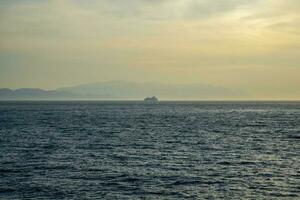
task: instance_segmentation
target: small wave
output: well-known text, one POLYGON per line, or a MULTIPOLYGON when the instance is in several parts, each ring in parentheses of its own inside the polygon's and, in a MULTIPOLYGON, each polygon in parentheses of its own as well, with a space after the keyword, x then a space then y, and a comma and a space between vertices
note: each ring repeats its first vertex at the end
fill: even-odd
POLYGON ((287 136, 287 138, 292 139, 300 139, 300 135, 291 135, 287 136))
POLYGON ((242 161, 238 163, 241 165, 256 165, 257 163, 256 162, 246 161, 242 161))
POLYGON ((234 163, 227 161, 221 161, 223 162, 219 162, 216 164, 221 165, 232 165, 234 163))
POLYGON ((14 192, 17 190, 11 187, 0 187, 0 194, 3 193, 9 193, 14 192))
POLYGON ((193 185, 210 185, 221 184, 223 183, 219 181, 215 181, 199 180, 179 180, 174 182, 170 185, 180 186, 178 185, 186 185, 184 186, 193 185))

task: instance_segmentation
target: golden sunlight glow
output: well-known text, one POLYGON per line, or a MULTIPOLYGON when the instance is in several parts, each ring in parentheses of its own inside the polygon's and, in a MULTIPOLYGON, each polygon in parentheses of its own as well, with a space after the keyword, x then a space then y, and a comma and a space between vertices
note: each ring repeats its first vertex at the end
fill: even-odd
POLYGON ((83 83, 113 80, 128 80, 140 82, 154 81, 158 82, 179 84, 184 83, 204 83, 244 91, 251 95, 244 98, 265 99, 300 99, 300 93, 300 61, 299 57, 300 47, 300 0, 230 0, 226 1, 210 0, 158 0, 154 1, 138 0, 104 0, 94 1, 72 0, 45 0, 11 1, 5 0, 0 2, 0 86, 14 88, 22 86, 30 87, 54 88, 83 83))

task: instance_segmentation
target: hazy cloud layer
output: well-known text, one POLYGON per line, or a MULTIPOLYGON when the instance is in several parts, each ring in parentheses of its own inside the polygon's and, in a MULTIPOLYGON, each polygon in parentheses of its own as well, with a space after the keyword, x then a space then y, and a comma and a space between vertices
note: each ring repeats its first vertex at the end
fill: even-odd
POLYGON ((0 87, 37 87, 52 88, 88 82, 114 80, 154 81, 176 83, 205 83, 248 91, 255 96, 262 98, 300 98, 298 92, 300 68, 299 54, 300 50, 300 1, 296 0, 173 0, 40 0, 1 0, 0 5, 0 87))

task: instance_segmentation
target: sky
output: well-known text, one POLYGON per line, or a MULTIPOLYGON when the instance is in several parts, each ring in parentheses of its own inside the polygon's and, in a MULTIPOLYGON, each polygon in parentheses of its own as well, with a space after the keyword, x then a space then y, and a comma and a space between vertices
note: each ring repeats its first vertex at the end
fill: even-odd
POLYGON ((173 84, 190 84, 199 83, 224 87, 243 91, 257 99, 300 99, 300 0, 134 0, 0 0, 0 88, 19 88, 28 87, 52 89, 86 83, 119 80, 142 82, 157 82, 173 84))

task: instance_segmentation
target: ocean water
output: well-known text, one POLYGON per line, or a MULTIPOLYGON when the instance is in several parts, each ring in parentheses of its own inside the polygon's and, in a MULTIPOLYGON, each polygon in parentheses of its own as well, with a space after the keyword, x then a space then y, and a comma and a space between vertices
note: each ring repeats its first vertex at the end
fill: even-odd
POLYGON ((1 102, 0 107, 0 199, 167 199, 300 199, 300 103, 294 102, 161 102, 157 104, 147 104, 140 102, 1 102))

